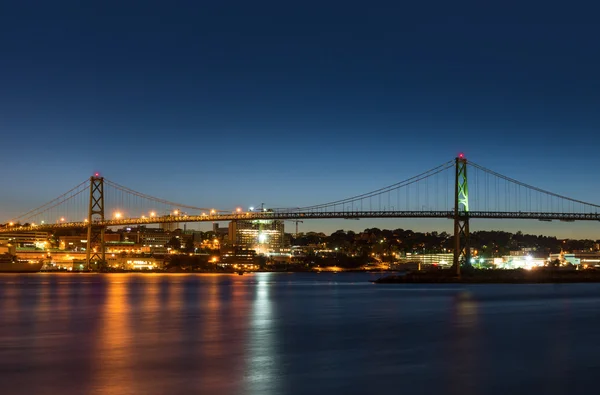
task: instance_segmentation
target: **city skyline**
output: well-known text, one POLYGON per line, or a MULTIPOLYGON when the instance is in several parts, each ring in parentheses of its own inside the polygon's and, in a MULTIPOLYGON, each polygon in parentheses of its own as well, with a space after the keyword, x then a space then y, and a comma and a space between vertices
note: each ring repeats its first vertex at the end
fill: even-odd
MULTIPOLYGON (((363 193, 411 177, 464 152, 468 159, 523 182, 595 204, 600 188, 594 181, 600 161, 594 149, 600 141, 596 111, 600 98, 597 74, 600 58, 593 50, 598 27, 590 17, 548 7, 542 12, 532 5, 523 5, 517 14, 497 9, 494 13, 439 4, 433 13, 427 5, 402 6, 391 2, 374 2, 368 10, 356 2, 286 5, 273 3, 192 4, 167 10, 152 1, 143 8, 110 1, 97 8, 75 7, 69 2, 52 2, 30 12, 21 4, 10 4, 4 16, 3 66, 0 75, 0 122, 5 150, 0 160, 3 167, 0 214, 2 222, 56 197, 97 171, 108 178, 139 191, 182 203, 226 209, 264 205, 268 207, 304 206, 363 193)), ((600 232, 593 223, 541 223, 534 221, 473 221, 472 228, 598 239, 600 232)), ((301 228, 328 231, 374 227, 451 231, 452 221, 416 220, 306 221, 301 228)))

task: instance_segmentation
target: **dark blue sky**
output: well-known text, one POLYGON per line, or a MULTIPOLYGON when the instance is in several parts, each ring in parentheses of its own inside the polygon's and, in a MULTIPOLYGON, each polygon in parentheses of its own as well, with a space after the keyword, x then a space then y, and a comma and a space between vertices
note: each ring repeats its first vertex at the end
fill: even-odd
MULTIPOLYGON (((402 180, 453 158, 461 150, 478 163, 518 179, 577 198, 598 203, 600 76, 599 28, 596 10, 575 5, 535 2, 517 3, 514 8, 443 2, 353 1, 286 2, 278 1, 156 1, 90 1, 22 1, 0 6, 0 129, 2 134, 0 221, 52 199, 97 171, 110 179, 146 193, 190 204, 228 209, 239 205, 300 206, 349 196, 402 180)), ((566 236, 573 235, 600 238, 599 226, 509 222, 481 222, 473 227, 516 229, 566 236)), ((305 230, 362 229, 371 225, 420 229, 450 229, 448 222, 390 221, 342 221, 305 223, 305 230)))

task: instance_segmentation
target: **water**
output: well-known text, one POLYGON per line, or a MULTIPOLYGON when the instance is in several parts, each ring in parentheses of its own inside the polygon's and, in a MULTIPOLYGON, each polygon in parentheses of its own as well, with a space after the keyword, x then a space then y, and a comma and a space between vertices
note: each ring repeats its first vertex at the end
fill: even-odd
POLYGON ((595 375, 600 367, 597 333, 600 326, 600 284, 528 285, 378 285, 367 282, 378 275, 358 273, 326 274, 294 274, 206 275, 118 274, 104 275, 39 273, 32 275, 0 275, 0 394, 145 394, 422 394, 584 394, 597 393, 595 375))

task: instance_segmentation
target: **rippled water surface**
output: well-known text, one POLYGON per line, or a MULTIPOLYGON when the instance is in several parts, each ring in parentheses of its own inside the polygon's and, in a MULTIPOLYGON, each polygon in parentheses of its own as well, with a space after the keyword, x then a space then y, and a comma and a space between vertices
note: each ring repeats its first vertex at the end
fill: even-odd
POLYGON ((369 282, 377 274, 274 274, 227 275, 39 274, 25 275, 0 275, 0 394, 148 394, 520 394, 591 394, 600 392, 597 377, 600 367, 600 284, 530 285, 377 285, 369 282))

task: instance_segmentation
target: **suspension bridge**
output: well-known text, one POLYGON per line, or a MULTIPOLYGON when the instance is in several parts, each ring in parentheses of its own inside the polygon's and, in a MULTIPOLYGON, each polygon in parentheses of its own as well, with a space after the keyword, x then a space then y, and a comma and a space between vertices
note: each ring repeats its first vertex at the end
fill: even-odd
POLYGON ((525 219, 547 221, 557 220, 562 221, 600 220, 599 205, 582 201, 536 187, 498 173, 470 161, 461 154, 456 158, 415 176, 370 192, 334 201, 309 206, 271 209, 244 210, 240 208, 229 210, 192 206, 154 197, 131 189, 96 174, 55 199, 15 218, 10 222, 0 227, 0 232, 52 231, 58 229, 78 228, 87 229, 87 263, 105 262, 104 232, 107 227, 169 223, 208 222, 250 220, 274 220, 389 218, 446 218, 454 221, 454 266, 459 275, 461 266, 470 262, 469 219, 525 219))

